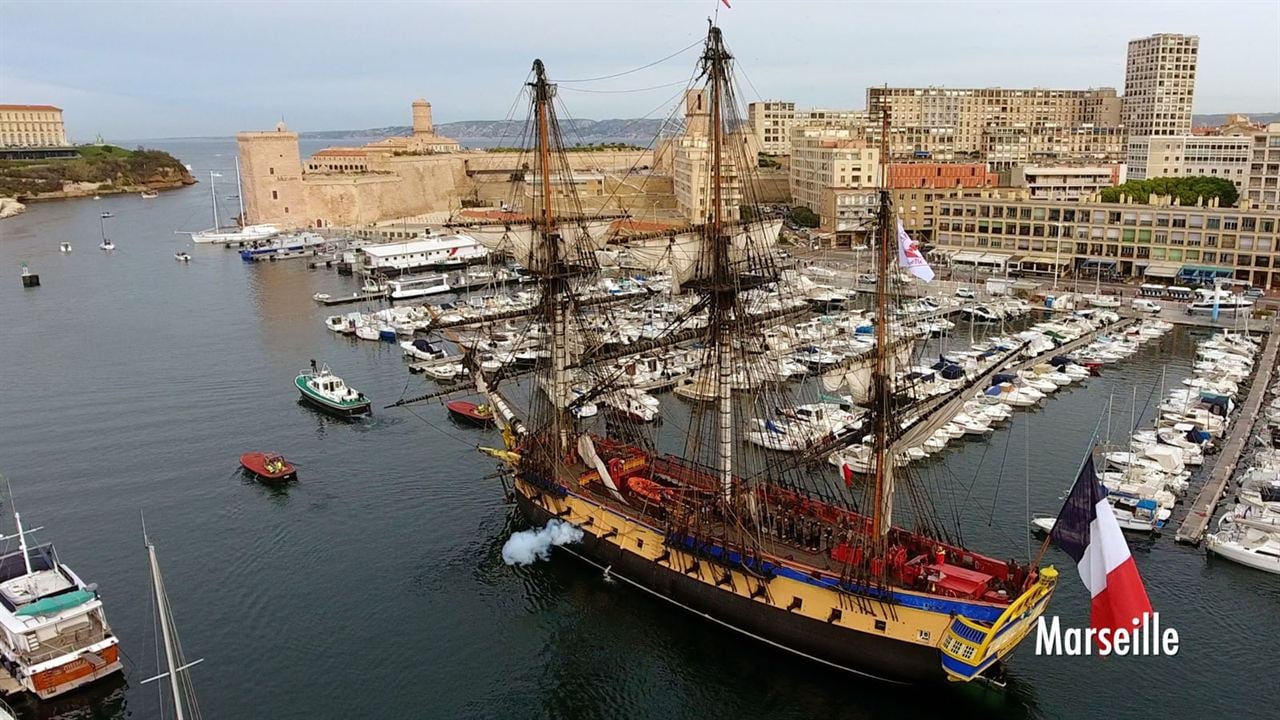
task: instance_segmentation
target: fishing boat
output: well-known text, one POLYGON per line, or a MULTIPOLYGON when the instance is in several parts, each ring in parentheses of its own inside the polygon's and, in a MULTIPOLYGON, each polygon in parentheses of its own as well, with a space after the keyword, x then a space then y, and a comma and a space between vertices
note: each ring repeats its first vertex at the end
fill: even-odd
POLYGON ((481 427, 491 426, 494 422, 494 415, 492 409, 486 405, 479 405, 467 401, 455 400, 447 403, 447 407, 450 417, 461 423, 481 427))
MULTIPOLYGON (((690 405, 686 434, 668 447, 645 426, 619 419, 603 428, 576 420, 569 370, 581 367, 594 378, 581 399, 617 389, 623 359, 639 351, 629 343, 601 344, 581 319, 593 310, 577 301, 580 284, 598 272, 597 256, 573 242, 584 234, 575 215, 557 216, 555 203, 575 208, 574 190, 552 182, 567 164, 546 67, 536 60, 529 85, 532 197, 524 200, 536 229, 526 266, 542 290, 531 316, 546 327, 547 359, 529 370, 534 376, 528 410, 520 413, 504 393, 513 370, 473 366, 469 387, 483 394, 502 432, 503 446, 480 451, 501 462, 516 505, 527 521, 539 526, 555 519, 581 529, 582 540, 558 548, 633 590, 736 633, 830 668, 896 683, 999 681, 1006 660, 1042 616, 1058 582, 1056 569, 984 555, 910 519, 941 517, 909 472, 890 461, 922 443, 986 381, 980 375, 952 395, 928 401, 940 409, 907 415, 895 359, 916 336, 893 322, 893 305, 902 300, 901 279, 889 267, 897 252, 897 216, 887 189, 879 191, 875 225, 874 347, 870 353, 834 360, 851 364, 847 375, 863 379, 868 421, 870 473, 857 488, 815 467, 815 461, 840 448, 840 438, 823 438, 786 457, 739 440, 742 411, 748 407, 757 418, 797 404, 788 395, 807 390, 775 382, 750 395, 734 395, 733 376, 764 362, 740 340, 810 308, 783 302, 761 313, 756 304, 782 293, 775 249, 779 225, 754 206, 744 211, 724 190, 749 186, 756 158, 725 138, 742 119, 721 30, 712 24, 700 58, 701 87, 686 94, 687 126, 705 129, 706 220, 683 232, 686 241, 663 260, 676 284, 705 309, 705 323, 645 341, 647 347, 693 342, 702 366, 696 395, 710 399, 690 405)), ((444 390, 397 402, 400 406, 448 393, 444 390)), ((888 142, 888 117, 884 117, 880 137, 888 142)))
POLYGON ((350 387, 339 377, 331 373, 327 365, 318 368, 316 363, 313 359, 310 369, 302 372, 295 378, 295 384, 299 391, 303 400, 322 410, 335 415, 346 417, 371 413, 371 403, 362 393, 350 387))
POLYGON ((176 261, 183 262, 191 262, 191 255, 185 252, 180 251, 175 253, 174 258, 176 261))
POLYGON ((63 253, 68 253, 72 252, 72 246, 70 242, 64 241, 60 243, 59 250, 63 253))
POLYGON ((103 605, 95 584, 87 584, 61 561, 51 544, 29 545, 27 536, 41 528, 24 529, 19 512, 13 510, 15 533, 1 538, 6 541, 17 540, 17 549, 0 556, 0 660, 22 689, 45 699, 55 697, 122 670, 117 638, 106 621, 103 605))
POLYGON ((155 190, 145 190, 140 193, 140 197, 143 199, 154 199, 159 197, 159 192, 155 190))
POLYGON ((169 687, 168 707, 172 710, 171 716, 177 720, 201 717, 193 684, 189 672, 190 668, 203 662, 203 658, 187 662, 174 624, 173 615, 157 559, 154 545, 147 535, 144 523, 143 531, 144 545, 147 549, 152 587, 155 625, 160 628, 156 639, 158 660, 162 653, 164 660, 164 668, 159 674, 139 681, 143 685, 160 680, 166 680, 169 687), (159 652, 163 645, 163 653, 159 652))
POLYGON ((270 452, 249 452, 241 455, 240 460, 241 467, 248 473, 262 482, 271 483, 286 482, 297 479, 296 468, 278 453, 270 452))

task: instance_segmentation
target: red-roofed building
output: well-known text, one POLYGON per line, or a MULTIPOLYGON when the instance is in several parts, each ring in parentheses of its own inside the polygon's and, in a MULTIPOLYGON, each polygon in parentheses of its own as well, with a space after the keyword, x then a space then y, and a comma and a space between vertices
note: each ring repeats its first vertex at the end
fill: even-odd
POLYGON ((66 137, 61 108, 49 105, 0 104, 0 148, 66 147, 70 144, 66 137))
POLYGON ((985 163, 954 163, 922 162, 920 163, 892 163, 888 169, 888 188, 895 189, 926 188, 933 189, 962 187, 966 188, 999 186, 998 174, 989 172, 985 163))

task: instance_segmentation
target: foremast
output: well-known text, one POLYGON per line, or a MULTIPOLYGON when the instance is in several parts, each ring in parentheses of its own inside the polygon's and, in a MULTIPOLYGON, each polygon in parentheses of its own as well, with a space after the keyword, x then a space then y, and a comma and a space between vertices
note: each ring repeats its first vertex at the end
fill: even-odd
POLYGON ((709 76, 711 119, 712 202, 711 221, 708 228, 712 263, 709 312, 717 363, 716 382, 716 402, 717 474, 720 481, 721 497, 727 503, 732 500, 733 490, 733 421, 731 343, 733 332, 733 309, 736 303, 736 292, 729 266, 730 241, 725 229, 723 206, 723 137, 722 100, 727 62, 731 59, 724 46, 720 28, 712 26, 703 59, 704 67, 709 76))
POLYGON ((891 431, 897 430, 893 418, 892 382, 889 364, 890 349, 888 299, 889 271, 889 256, 893 238, 893 214, 887 178, 889 117, 887 108, 882 110, 880 146, 880 183, 876 241, 873 251, 876 263, 877 279, 875 286, 875 345, 870 398, 873 436, 874 486, 874 506, 872 510, 871 540, 881 550, 885 539, 892 526, 892 504, 894 489, 893 462, 889 452, 892 445, 891 431))

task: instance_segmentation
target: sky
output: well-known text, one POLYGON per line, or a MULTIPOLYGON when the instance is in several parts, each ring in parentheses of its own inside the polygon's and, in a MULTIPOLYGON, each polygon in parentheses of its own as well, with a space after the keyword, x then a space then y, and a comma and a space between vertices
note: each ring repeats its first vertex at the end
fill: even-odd
POLYGON ((801 107, 864 109, 866 88, 871 85, 981 87, 1123 88, 1127 40, 1163 31, 1200 35, 1200 61, 1194 105, 1197 113, 1280 112, 1280 1, 1057 2, 1029 0, 991 3, 853 2, 790 0, 732 0, 728 10, 717 0, 638 0, 414 2, 93 2, 0 0, 0 103, 52 104, 61 107, 73 141, 199 136, 227 136, 239 130, 272 128, 282 117, 295 130, 356 129, 409 124, 410 102, 420 96, 431 101, 436 122, 508 118, 535 56, 542 58, 568 112, 577 118, 667 117, 694 68, 697 47, 646 69, 607 80, 575 82, 636 69, 695 44, 705 35, 707 18, 715 11, 737 64, 744 100, 789 99, 801 107))

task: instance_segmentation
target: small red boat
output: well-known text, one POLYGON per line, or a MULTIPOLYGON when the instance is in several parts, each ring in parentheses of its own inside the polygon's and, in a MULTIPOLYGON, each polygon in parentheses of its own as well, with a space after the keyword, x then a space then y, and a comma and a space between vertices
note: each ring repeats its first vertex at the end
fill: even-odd
POLYGON ((459 422, 480 427, 487 427, 493 424, 493 411, 488 405, 477 405, 471 402, 458 400, 448 402, 446 406, 452 418, 459 422))
POLYGON ((270 483, 285 482, 297 479, 296 468, 279 454, 270 452, 249 452, 241 455, 240 464, 244 469, 261 481, 270 483))

